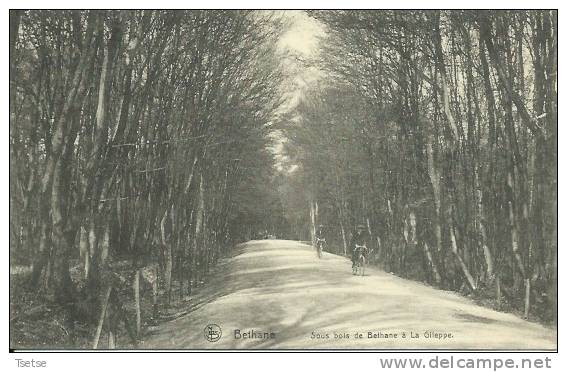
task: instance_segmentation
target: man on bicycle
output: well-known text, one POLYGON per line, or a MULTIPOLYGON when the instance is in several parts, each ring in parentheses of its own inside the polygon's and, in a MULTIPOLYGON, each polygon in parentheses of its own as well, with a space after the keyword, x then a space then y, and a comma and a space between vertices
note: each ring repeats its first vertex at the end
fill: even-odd
POLYGON ((359 254, 359 250, 363 249, 362 253, 367 259, 368 250, 361 247, 368 247, 368 236, 367 231, 365 225, 357 225, 355 231, 352 236, 350 245, 351 251, 351 255, 352 267, 354 268, 357 259, 359 254))
POLYGON ((323 244, 326 242, 324 225, 319 225, 316 230, 315 237, 316 248, 317 247, 319 247, 319 244, 323 244))

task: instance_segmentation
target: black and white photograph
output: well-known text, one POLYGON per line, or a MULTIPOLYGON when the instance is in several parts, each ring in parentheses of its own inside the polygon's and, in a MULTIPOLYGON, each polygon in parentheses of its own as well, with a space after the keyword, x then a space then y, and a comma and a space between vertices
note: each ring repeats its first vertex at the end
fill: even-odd
MULTIPOLYGON (((9 227, 5 225, 9 253, 9 349, 15 367, 42 367, 26 351, 246 351, 363 352, 367 351, 558 352, 558 9, 141 9, 134 2, 126 9, 9 9, 9 46, 9 135, 9 227)), ((541 368, 529 359, 530 364, 506 368, 541 368)))

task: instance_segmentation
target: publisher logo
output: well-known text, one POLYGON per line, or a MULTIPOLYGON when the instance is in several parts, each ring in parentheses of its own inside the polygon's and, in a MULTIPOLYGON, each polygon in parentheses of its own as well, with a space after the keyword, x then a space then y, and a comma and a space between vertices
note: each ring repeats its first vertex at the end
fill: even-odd
POLYGON ((215 324, 210 324, 205 327, 204 332, 204 336, 207 341, 212 342, 216 342, 221 339, 222 333, 221 327, 215 324))

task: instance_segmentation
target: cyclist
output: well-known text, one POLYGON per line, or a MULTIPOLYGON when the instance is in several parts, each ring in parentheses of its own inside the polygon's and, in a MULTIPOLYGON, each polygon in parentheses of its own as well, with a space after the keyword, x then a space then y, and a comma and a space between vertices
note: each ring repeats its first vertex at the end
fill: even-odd
MULTIPOLYGON (((367 230, 365 225, 357 225, 355 231, 352 236, 350 246, 351 250, 351 254, 352 268, 354 268, 359 253, 359 249, 364 249, 361 247, 368 247, 368 235, 367 230)), ((367 259, 368 250, 366 249, 362 251, 367 259)))
POLYGON ((316 230, 315 237, 316 243, 316 247, 318 251, 318 255, 320 256, 323 249, 323 246, 326 242, 324 225, 319 225, 316 230))

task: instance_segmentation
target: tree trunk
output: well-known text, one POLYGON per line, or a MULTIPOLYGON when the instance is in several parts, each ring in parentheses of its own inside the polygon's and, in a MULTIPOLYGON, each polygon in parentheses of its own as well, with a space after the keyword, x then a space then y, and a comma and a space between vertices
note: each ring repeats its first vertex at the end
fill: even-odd
POLYGON ((136 338, 139 339, 141 335, 141 314, 140 291, 140 278, 141 272, 138 267, 135 271, 133 279, 133 287, 134 299, 136 319, 136 338))
POLYGON ((311 245, 314 246, 316 245, 316 201, 312 200, 311 199, 309 203, 310 207, 310 225, 311 241, 311 245))
POLYGON ((452 218, 449 218, 449 224, 450 238, 452 247, 452 251, 457 260, 466 279, 468 284, 473 291, 476 291, 477 287, 475 281, 470 272, 466 264, 463 259, 459 253, 457 244, 455 234, 452 218))
POLYGON ((440 285, 442 281, 442 279, 439 273, 439 271, 435 262, 432 254, 428 246, 427 242, 423 242, 423 245, 426 256, 428 260, 429 265, 431 268, 436 285, 440 285))
POLYGON ((426 135, 426 139, 427 167, 432 187, 435 207, 435 219, 434 226, 437 245, 437 250, 438 254, 442 252, 442 241, 441 218, 441 203, 440 180, 440 176, 435 164, 432 133, 433 129, 429 127, 429 135, 426 135))
POLYGON ((89 238, 88 233, 85 227, 81 225, 80 230, 80 244, 79 242, 80 250, 80 259, 83 263, 84 269, 84 277, 88 279, 88 275, 90 266, 90 255, 89 238))
POLYGON ((99 342, 104 323, 106 318, 109 301, 112 289, 112 288, 113 287, 109 286, 106 290, 102 304, 102 306, 98 324, 96 331, 95 336, 93 343, 93 349, 97 350, 99 342))
POLYGON ((165 225, 167 220, 168 211, 166 210, 161 219, 160 225, 161 237, 161 241, 162 252, 164 259, 164 271, 165 291, 167 298, 167 304, 169 307, 171 300, 172 276, 172 268, 173 260, 171 246, 171 242, 166 235, 166 229, 165 225))

